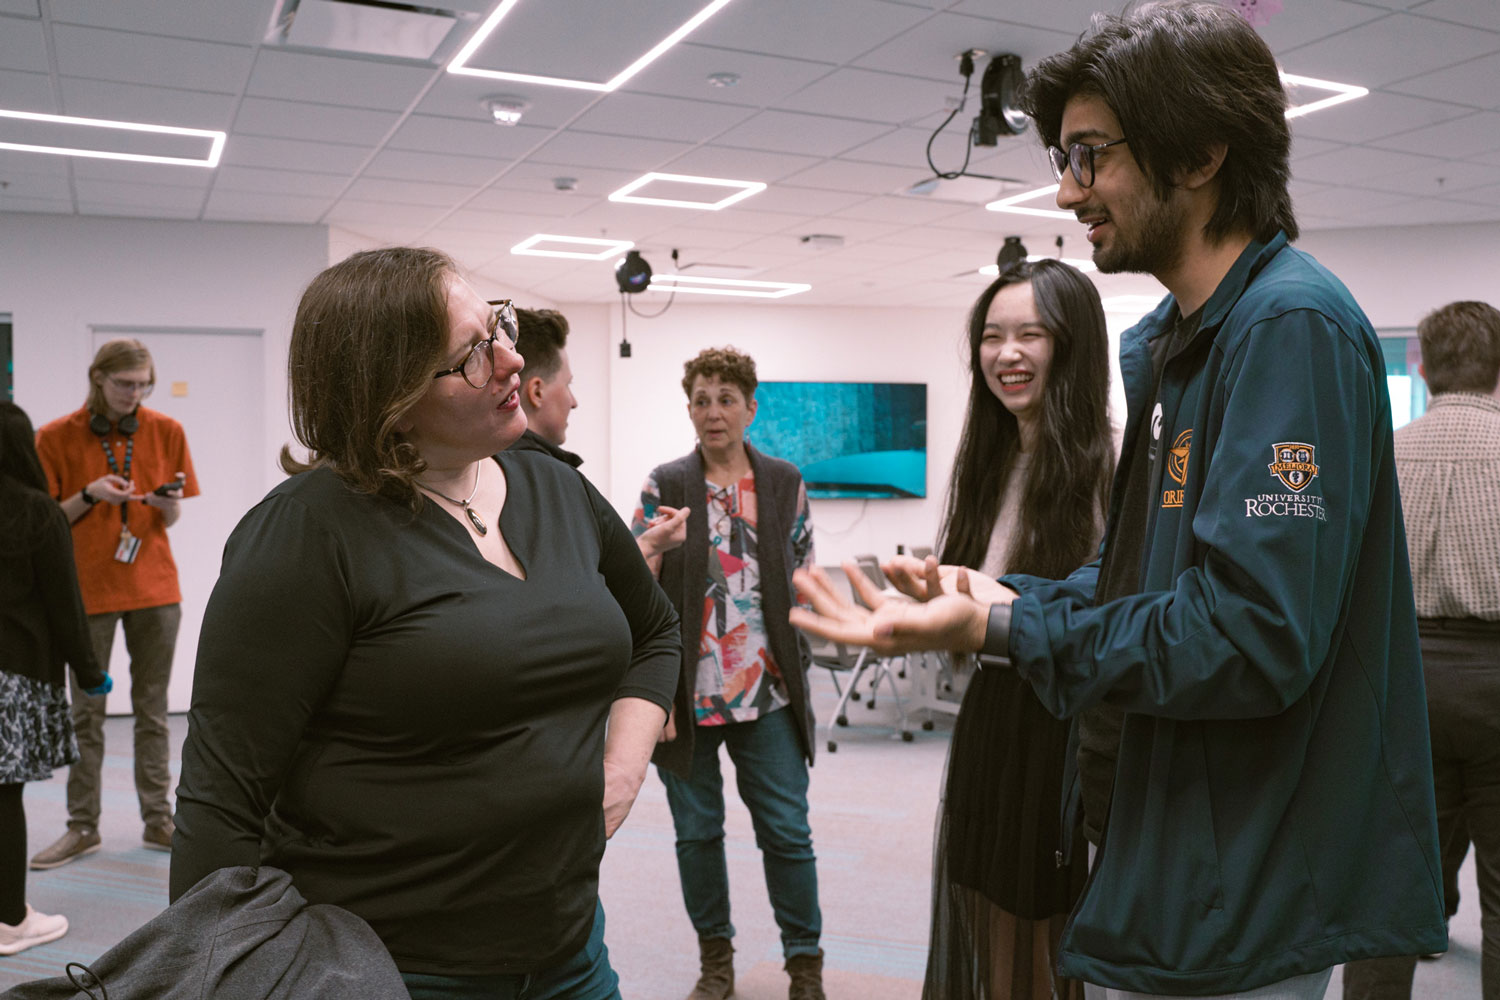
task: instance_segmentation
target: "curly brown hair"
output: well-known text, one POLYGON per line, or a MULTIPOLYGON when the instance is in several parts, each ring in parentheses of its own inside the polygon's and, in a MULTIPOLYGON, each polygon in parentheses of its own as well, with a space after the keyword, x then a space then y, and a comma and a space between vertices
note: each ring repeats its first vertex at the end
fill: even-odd
POLYGON ((289 475, 327 465, 351 488, 362 493, 383 495, 420 511, 424 500, 414 481, 427 467, 414 446, 396 429, 403 418, 430 389, 434 372, 442 363, 449 330, 447 282, 458 273, 454 261, 444 253, 430 248, 397 247, 358 252, 321 272, 305 289, 293 324, 288 363, 289 401, 294 435, 311 452, 308 462, 297 461, 284 446, 279 463, 289 475))
POLYGON ((739 352, 731 346, 720 348, 707 348, 684 364, 684 376, 681 383, 686 395, 691 399, 693 385, 697 377, 716 378, 739 387, 748 402, 752 397, 758 384, 755 362, 749 355, 739 352))

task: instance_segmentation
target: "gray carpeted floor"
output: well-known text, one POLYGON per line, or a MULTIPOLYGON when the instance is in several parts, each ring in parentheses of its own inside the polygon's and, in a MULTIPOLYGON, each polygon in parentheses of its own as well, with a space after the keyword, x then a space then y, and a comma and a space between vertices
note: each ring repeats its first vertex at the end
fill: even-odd
MULTIPOLYGON (((829 996, 837 1000, 912 1000, 918 996, 925 959, 932 822, 948 741, 949 721, 941 716, 933 733, 916 729, 912 744, 895 739, 887 702, 872 712, 861 704, 850 706, 851 728, 840 731, 838 753, 826 753, 822 727, 811 793, 813 835, 818 856, 829 996)), ((57 942, 0 960, 0 989, 24 980, 57 975, 68 961, 89 962, 165 906, 169 855, 144 849, 132 781, 129 718, 108 721, 103 850, 54 871, 29 873, 29 898, 40 911, 68 915, 71 932, 57 942)), ((696 944, 678 893, 671 821, 660 782, 653 772, 629 820, 609 846, 601 878, 612 960, 630 1000, 680 1000, 696 975, 696 944)), ((728 798, 728 852, 736 934, 737 997, 743 1000, 785 998, 786 978, 748 815, 731 792, 728 798)), ((1466 999, 1479 996, 1479 920, 1472 857, 1462 873, 1463 905, 1451 928, 1452 950, 1439 960, 1419 964, 1414 996, 1422 1000, 1466 999)), ((66 816, 63 770, 52 781, 28 786, 26 794, 31 853, 62 833, 66 816)), ((814 671, 814 694, 820 720, 828 719, 834 692, 825 671, 814 671)), ((173 716, 174 747, 185 733, 185 719, 173 716)), ((1342 996, 1337 970, 1328 996, 1342 996)), ((732 788, 732 767, 725 763, 726 786, 732 788)))

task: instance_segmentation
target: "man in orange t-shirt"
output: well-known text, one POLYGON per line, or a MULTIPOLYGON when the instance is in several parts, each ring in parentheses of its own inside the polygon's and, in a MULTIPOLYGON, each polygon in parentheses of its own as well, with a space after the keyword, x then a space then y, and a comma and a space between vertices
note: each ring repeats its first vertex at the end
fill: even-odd
MULTIPOLYGON (((170 789, 167 691, 180 616, 178 576, 165 530, 180 517, 180 499, 200 493, 182 427, 173 419, 140 405, 155 384, 155 370, 148 349, 136 340, 116 340, 101 346, 89 370, 90 390, 85 406, 40 428, 36 444, 52 492, 71 522, 80 586, 99 663, 107 665, 117 624, 123 624, 130 665, 135 745, 135 779, 144 827, 143 842, 148 848, 171 850, 173 828, 170 789)), ((99 848, 105 699, 87 698, 72 681, 72 715, 81 754, 70 770, 67 793, 69 816, 67 833, 31 858, 32 869, 51 869, 99 848)))

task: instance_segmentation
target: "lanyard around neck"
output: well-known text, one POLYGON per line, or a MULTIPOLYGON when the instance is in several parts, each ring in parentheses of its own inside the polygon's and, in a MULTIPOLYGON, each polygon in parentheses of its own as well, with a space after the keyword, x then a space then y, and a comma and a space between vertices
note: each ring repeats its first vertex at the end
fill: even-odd
MULTIPOLYGON (((110 472, 129 482, 133 458, 133 435, 127 434, 125 455, 122 472, 108 440, 108 435, 101 435, 99 439, 102 448, 106 456, 110 472)), ((121 517, 122 529, 128 529, 128 510, 129 500, 118 505, 121 517)))

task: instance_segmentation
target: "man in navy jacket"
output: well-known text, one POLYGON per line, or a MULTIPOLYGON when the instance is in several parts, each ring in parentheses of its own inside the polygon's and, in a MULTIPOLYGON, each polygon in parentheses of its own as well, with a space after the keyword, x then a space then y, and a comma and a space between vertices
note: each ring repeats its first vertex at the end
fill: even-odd
POLYGON ((1437 951, 1446 948, 1423 683, 1381 352, 1373 328, 1345 287, 1309 256, 1288 246, 1298 233, 1288 191, 1290 135, 1276 60, 1241 17, 1216 3, 1169 0, 1121 17, 1102 16, 1074 47, 1037 65, 1023 95, 1059 176, 1058 204, 1085 224, 1099 270, 1152 273, 1172 294, 1121 339, 1121 367, 1130 408, 1102 558, 1062 581, 1017 577, 935 597, 951 572, 902 563, 888 575, 926 603, 884 603, 869 616, 835 605, 821 581, 804 573, 798 581, 822 615, 793 611, 794 622, 826 636, 892 650, 941 646, 1003 655, 1059 717, 1106 705, 1124 711, 1112 786, 1092 798, 1106 809, 1099 859, 1063 937, 1060 974, 1100 986, 1091 996, 1241 995, 1322 998, 1334 966, 1355 958, 1437 951))

